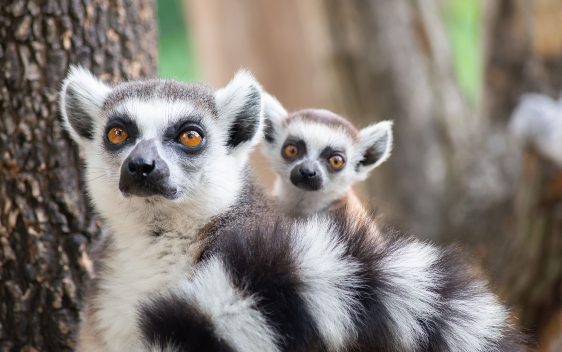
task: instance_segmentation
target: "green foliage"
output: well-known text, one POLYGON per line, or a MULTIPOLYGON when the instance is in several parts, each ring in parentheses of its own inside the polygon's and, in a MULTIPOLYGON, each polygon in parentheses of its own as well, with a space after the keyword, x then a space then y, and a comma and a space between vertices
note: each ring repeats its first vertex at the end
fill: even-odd
POLYGON ((447 0, 445 10, 445 18, 447 26, 447 31, 450 39, 455 68, 455 72, 460 86, 468 102, 474 106, 478 106, 481 91, 483 83, 483 65, 481 36, 482 24, 482 0, 447 0))
POLYGON ((158 72, 161 77, 170 78, 186 81, 193 81, 199 79, 197 67, 195 60, 190 36, 188 34, 184 19, 180 0, 158 0, 158 20, 160 33, 159 52, 159 59, 158 72))

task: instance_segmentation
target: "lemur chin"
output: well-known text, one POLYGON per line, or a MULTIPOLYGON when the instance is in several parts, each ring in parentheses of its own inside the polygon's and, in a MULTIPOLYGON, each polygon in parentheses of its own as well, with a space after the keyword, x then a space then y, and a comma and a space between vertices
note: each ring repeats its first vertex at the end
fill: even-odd
POLYGON ((363 207, 352 190, 352 185, 367 178, 369 172, 389 158, 392 147, 392 121, 383 121, 358 131, 352 124, 342 117, 326 110, 314 109, 306 109, 289 114, 275 98, 264 92, 264 110, 266 125, 263 153, 268 157, 277 176, 274 187, 274 194, 284 209, 290 214, 298 216, 306 216, 337 209, 344 205, 361 212, 363 207))
POLYGON ((233 351, 256 352, 305 351, 525 351, 517 331, 508 322, 509 314, 453 248, 441 250, 413 239, 399 238, 369 219, 358 221, 345 210, 300 221, 286 216, 249 176, 247 161, 252 147, 261 140, 263 121, 262 88, 248 72, 240 71, 226 87, 216 91, 199 84, 162 80, 132 81, 109 87, 81 68, 72 68, 61 90, 60 106, 66 129, 83 150, 87 190, 96 210, 103 217, 107 230, 95 259, 95 277, 86 293, 78 340, 78 351, 233 351), (381 241, 372 241, 372 231, 382 231, 381 241))

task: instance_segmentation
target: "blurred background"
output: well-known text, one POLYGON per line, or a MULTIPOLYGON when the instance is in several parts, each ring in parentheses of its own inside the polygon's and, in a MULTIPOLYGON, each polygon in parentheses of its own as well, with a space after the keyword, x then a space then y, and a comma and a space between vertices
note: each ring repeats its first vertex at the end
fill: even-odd
MULTIPOLYGON (((543 147, 555 125, 540 122, 544 116, 555 116, 562 121, 562 105, 555 102, 562 90, 562 2, 558 0, 414 0, 380 1, 290 0, 282 1, 246 0, 158 0, 158 13, 160 33, 159 75, 189 81, 201 81, 213 87, 224 86, 241 66, 253 71, 266 90, 278 98, 290 112, 309 107, 329 109, 347 118, 360 128, 384 119, 395 120, 395 146, 391 159, 374 171, 359 193, 367 203, 379 209, 410 234, 442 244, 458 242, 470 250, 502 296, 516 311, 520 323, 538 338, 542 351, 562 351, 562 166, 551 156, 562 153, 554 147, 543 147), (519 110, 523 122, 510 130, 510 120, 524 93, 543 93, 543 100, 531 100, 519 110)), ((269 164, 257 150, 253 158, 260 182, 271 187, 273 179, 269 164)))

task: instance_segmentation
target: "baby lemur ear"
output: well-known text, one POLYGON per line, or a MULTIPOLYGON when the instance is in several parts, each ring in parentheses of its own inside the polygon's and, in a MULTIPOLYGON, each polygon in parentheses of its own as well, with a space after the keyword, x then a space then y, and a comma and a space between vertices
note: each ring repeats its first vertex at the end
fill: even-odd
POLYGON ((263 97, 264 111, 264 120, 265 124, 264 131, 265 141, 268 143, 274 143, 276 138, 277 133, 279 133, 283 119, 288 115, 287 111, 286 111, 278 100, 266 92, 263 92, 262 97, 263 97))
POLYGON ((390 155, 393 140, 392 131, 393 121, 383 121, 360 130, 360 135, 359 150, 363 153, 363 158, 356 167, 360 178, 365 178, 371 170, 387 160, 390 155))
POLYGON ((111 88, 104 84, 95 77, 87 70, 79 66, 71 66, 68 76, 64 81, 60 94, 59 104, 65 127, 72 137, 77 143, 82 144, 93 139, 93 134, 95 125, 101 118, 101 110, 103 102, 111 88))
POLYGON ((258 143, 261 137, 262 121, 263 117, 262 98, 262 88, 256 80, 248 71, 240 70, 226 87, 216 91, 215 96, 217 110, 220 121, 227 124, 228 132, 227 144, 231 150, 237 150, 244 145, 249 148, 258 143))

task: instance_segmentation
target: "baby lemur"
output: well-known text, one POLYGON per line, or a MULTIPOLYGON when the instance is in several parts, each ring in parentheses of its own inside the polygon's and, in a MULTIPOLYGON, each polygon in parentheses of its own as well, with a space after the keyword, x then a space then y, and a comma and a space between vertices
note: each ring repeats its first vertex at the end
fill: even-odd
POLYGON ((200 84, 163 80, 131 81, 108 87, 82 68, 72 68, 61 90, 60 107, 66 129, 84 152, 87 192, 108 229, 95 260, 95 277, 84 299, 77 351, 223 351, 266 352, 289 351, 525 351, 516 330, 508 323, 509 314, 483 282, 471 272, 458 253, 451 249, 440 249, 418 241, 384 234, 384 241, 371 241, 370 234, 377 225, 372 221, 358 221, 345 210, 304 220, 286 217, 251 178, 247 162, 251 148, 261 140, 263 125, 262 88, 248 72, 240 71, 227 86, 216 91, 200 84))
POLYGON ((264 92, 264 110, 266 123, 264 151, 277 175, 274 187, 274 194, 282 206, 288 213, 299 216, 305 216, 335 209, 343 205, 357 209, 363 208, 351 188, 354 183, 365 179, 370 171, 382 163, 389 157, 392 146, 392 121, 383 121, 365 128, 359 131, 347 120, 327 110, 313 109, 302 110, 289 114, 275 98, 264 92))

